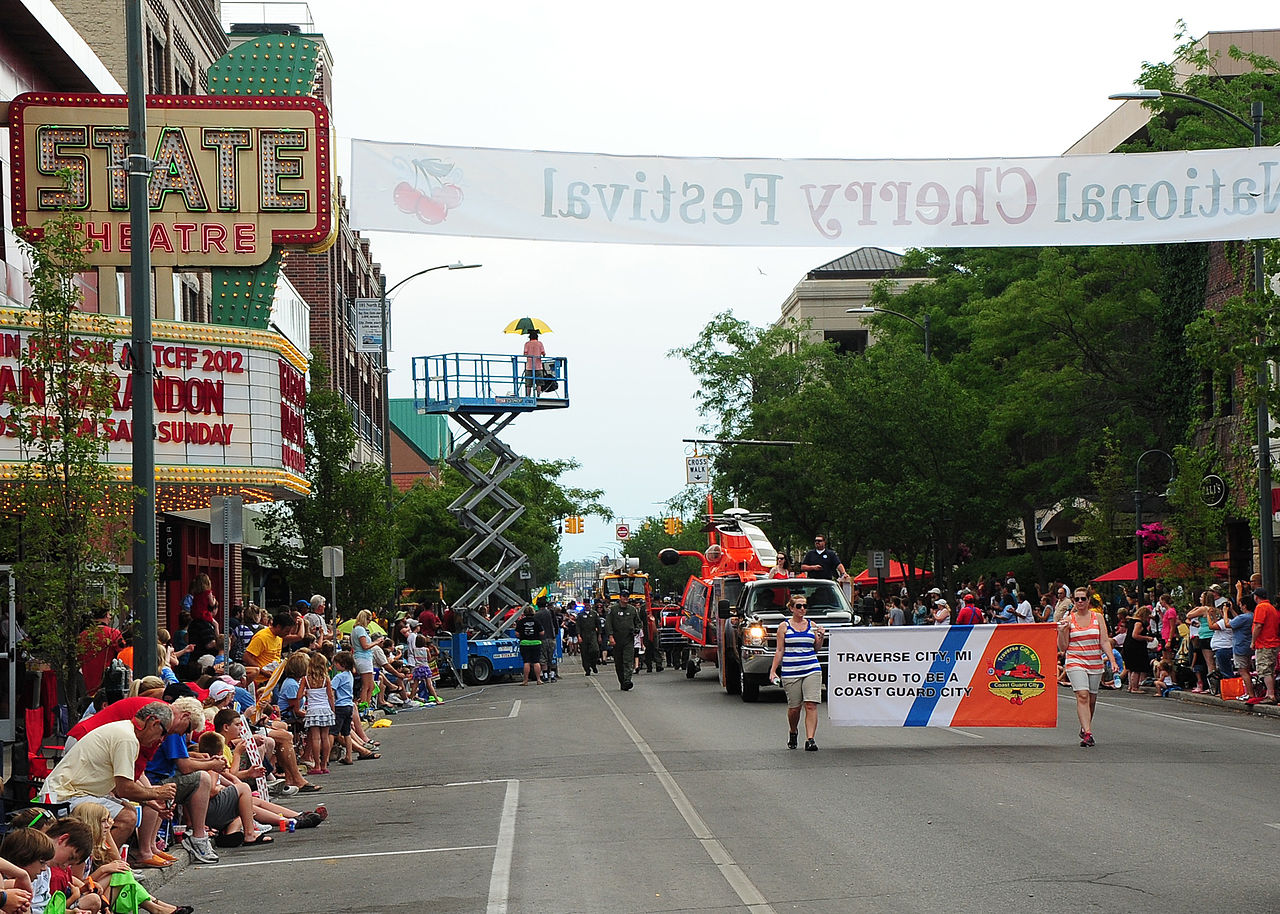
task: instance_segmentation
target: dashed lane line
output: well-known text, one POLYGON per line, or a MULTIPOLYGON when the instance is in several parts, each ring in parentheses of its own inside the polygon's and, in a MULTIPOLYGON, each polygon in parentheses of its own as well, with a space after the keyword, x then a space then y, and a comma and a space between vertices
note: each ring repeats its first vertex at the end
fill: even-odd
POLYGON ((616 703, 604 690, 596 680, 594 685, 665 790, 673 803, 721 874, 751 914, 776 914, 775 910, 732 857, 722 843, 717 839, 673 777, 616 703))

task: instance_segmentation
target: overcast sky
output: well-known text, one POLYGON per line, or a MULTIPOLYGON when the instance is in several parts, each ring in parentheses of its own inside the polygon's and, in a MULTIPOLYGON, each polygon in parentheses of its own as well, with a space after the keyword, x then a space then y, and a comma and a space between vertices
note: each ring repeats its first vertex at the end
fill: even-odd
MULTIPOLYGON (((624 154, 814 158, 926 158, 1058 155, 1114 108, 1107 95, 1131 86, 1143 61, 1169 60, 1178 17, 1186 18, 1193 33, 1275 27, 1261 0, 1079 2, 1041 7, 1024 2, 734 2, 652 0, 634 6, 564 0, 440 4, 397 0, 310 0, 310 10, 334 57, 334 120, 339 140, 339 171, 347 178, 350 139, 624 154)), ((839 248, 688 248, 508 241, 372 233, 372 245, 390 284, 424 267, 458 261, 484 264, 481 270, 435 272, 403 287, 392 304, 392 397, 411 396, 410 357, 442 352, 517 352, 521 338, 501 335, 505 323, 524 314, 544 319, 556 331, 544 339, 549 353, 570 358, 571 408, 520 417, 503 436, 518 451, 537 458, 575 457, 582 465, 567 482, 604 491, 606 504, 630 520, 657 513, 684 485, 685 438, 697 436, 693 376, 665 352, 689 343, 713 314, 726 308, 757 324, 772 322, 789 292, 808 270, 847 252, 839 248)), ((613 527, 591 518, 585 535, 563 537, 565 559, 589 556, 614 543, 613 527)), ((289 4, 251 4, 241 9, 288 8, 289 4)))

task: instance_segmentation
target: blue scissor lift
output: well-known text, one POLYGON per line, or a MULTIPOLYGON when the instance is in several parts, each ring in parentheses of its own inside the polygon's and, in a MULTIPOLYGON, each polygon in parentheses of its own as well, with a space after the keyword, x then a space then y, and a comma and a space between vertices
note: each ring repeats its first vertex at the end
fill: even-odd
POLYGON ((503 535, 521 515, 525 507, 500 486, 521 464, 523 459, 500 441, 497 435, 520 415, 540 410, 568 408, 569 404, 567 361, 563 358, 542 358, 543 371, 536 375, 526 375, 524 355, 453 353, 413 358, 414 400, 419 413, 448 415, 464 429, 445 461, 470 481, 471 487, 454 501, 448 509, 471 535, 451 556, 451 561, 475 582, 455 604, 472 611, 471 624, 493 636, 501 635, 517 617, 497 625, 474 611, 496 594, 506 606, 519 606, 525 601, 504 583, 524 565, 528 556, 503 535), (486 451, 493 455, 493 464, 483 458, 486 451))

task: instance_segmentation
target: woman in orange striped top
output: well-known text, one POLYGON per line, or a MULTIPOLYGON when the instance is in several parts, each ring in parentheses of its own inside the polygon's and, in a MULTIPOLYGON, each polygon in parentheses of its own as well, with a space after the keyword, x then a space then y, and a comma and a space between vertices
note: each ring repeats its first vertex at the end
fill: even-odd
POLYGON ((1064 669, 1077 699, 1077 711, 1080 723, 1081 747, 1093 747, 1092 723, 1106 658, 1111 656, 1114 649, 1103 615, 1092 608, 1087 590, 1080 588, 1075 591, 1073 599, 1073 611, 1065 616, 1058 626, 1058 648, 1065 653, 1064 669))

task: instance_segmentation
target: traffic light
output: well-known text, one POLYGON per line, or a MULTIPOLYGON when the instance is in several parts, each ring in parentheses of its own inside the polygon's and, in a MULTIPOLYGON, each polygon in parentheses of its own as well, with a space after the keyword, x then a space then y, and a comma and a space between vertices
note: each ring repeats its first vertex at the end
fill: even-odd
POLYGON ((664 519, 664 529, 668 536, 675 536, 683 531, 683 524, 681 519, 676 517, 668 517, 664 519))
POLYGON ((566 518, 565 523, 565 532, 569 534, 580 534, 584 532, 584 519, 580 516, 571 516, 566 518))

